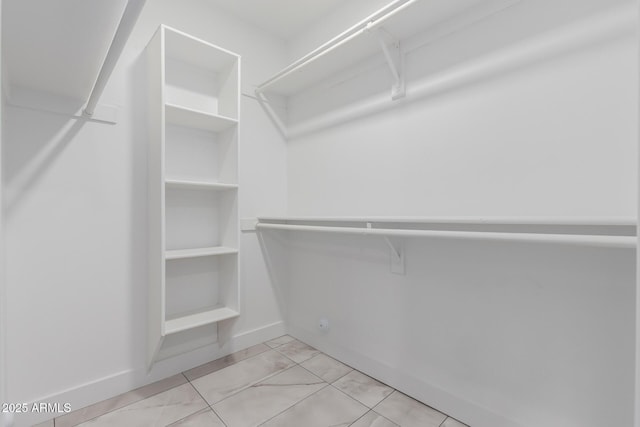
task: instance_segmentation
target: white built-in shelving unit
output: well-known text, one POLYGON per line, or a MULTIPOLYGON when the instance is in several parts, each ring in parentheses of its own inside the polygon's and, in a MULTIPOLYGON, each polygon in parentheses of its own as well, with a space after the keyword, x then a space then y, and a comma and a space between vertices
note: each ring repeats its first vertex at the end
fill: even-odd
MULTIPOLYGON (((150 366, 162 353, 162 346, 167 336, 195 329, 239 316, 238 295, 238 255, 239 251, 238 194, 238 132, 240 77, 240 57, 231 52, 166 26, 160 26, 148 45, 150 142, 148 169, 149 205, 149 278, 148 361, 150 366)), ((217 335, 217 328, 210 332, 217 335)))

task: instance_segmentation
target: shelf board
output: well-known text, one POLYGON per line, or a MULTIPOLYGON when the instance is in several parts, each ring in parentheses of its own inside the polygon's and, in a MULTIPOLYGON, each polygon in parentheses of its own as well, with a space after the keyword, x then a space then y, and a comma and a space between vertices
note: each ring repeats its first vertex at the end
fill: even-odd
POLYGON ((236 184, 218 183, 214 182, 198 181, 188 180, 168 179, 164 181, 167 187, 167 188, 182 189, 189 189, 204 190, 217 191, 236 190, 239 186, 236 184))
POLYGON ((536 225, 569 226, 616 226, 635 227, 638 222, 636 217, 626 216, 597 217, 541 216, 396 216, 294 216, 259 216, 258 220, 268 222, 357 222, 400 223, 448 224, 495 225, 536 225))
POLYGON ((204 130, 214 132, 220 132, 231 128, 237 124, 238 120, 231 118, 193 109, 187 107, 169 103, 165 103, 165 118, 167 123, 180 126, 204 130))
POLYGON ((213 323, 237 317, 240 315, 237 311, 227 307, 215 307, 205 311, 201 311, 165 321, 165 334, 168 335, 180 332, 213 323))
POLYGON ((183 62, 191 64, 216 72, 224 71, 230 68, 233 64, 239 60, 239 55, 205 41, 170 27, 163 25, 165 33, 165 43, 166 55, 183 62))
POLYGON ((191 249, 169 250, 165 251, 165 260, 171 260, 202 257, 232 254, 238 254, 238 249, 229 247, 219 246, 214 247, 200 248, 191 249))
POLYGON ((377 217, 364 218, 350 217, 260 217, 256 229, 266 229, 314 232, 326 232, 339 234, 393 236, 398 237, 423 237, 480 240, 562 243, 583 246, 635 249, 637 238, 635 218, 613 217, 606 218, 530 217, 442 217, 438 218, 434 217, 377 217))
POLYGON ((465 22, 467 16, 481 15, 489 11, 515 3, 521 0, 441 0, 429 1, 407 0, 395 0, 389 4, 288 66, 258 86, 258 91, 286 96, 290 96, 314 86, 328 78, 375 55, 382 55, 377 40, 372 36, 371 23, 380 23, 373 26, 374 29, 380 26, 399 40, 405 40, 413 36, 433 29, 440 25, 457 21, 465 22), (399 10, 393 13, 394 8, 399 10))

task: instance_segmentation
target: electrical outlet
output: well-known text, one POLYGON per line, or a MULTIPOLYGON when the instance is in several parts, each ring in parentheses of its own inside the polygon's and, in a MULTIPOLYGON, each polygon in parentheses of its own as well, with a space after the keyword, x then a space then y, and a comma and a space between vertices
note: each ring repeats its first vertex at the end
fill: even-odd
POLYGON ((320 330, 325 332, 328 331, 329 327, 329 320, 326 318, 320 318, 318 323, 318 327, 320 330))

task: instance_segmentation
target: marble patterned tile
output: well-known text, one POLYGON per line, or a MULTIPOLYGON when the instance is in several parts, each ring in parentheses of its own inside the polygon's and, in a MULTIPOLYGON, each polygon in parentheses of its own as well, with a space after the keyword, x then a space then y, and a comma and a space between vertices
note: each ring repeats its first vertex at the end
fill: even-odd
POLYGON ((441 426, 442 427, 469 427, 469 426, 458 421, 450 417, 448 418, 447 418, 441 426))
POLYGON ((60 416, 55 419, 55 423, 56 427, 70 427, 75 426, 81 423, 98 417, 107 413, 124 407, 152 396, 187 383, 186 379, 182 374, 178 374, 160 381, 150 384, 120 395, 74 411, 60 416))
POLYGON ((263 424, 264 427, 290 427, 294 426, 315 427, 345 427, 350 425, 368 411, 368 408, 339 391, 333 387, 327 386, 309 397, 303 400, 287 410, 263 424))
POLYGON ((292 361, 278 352, 272 350, 268 350, 253 357, 242 361, 202 377, 198 378, 191 382, 201 395, 212 405, 223 399, 290 367, 294 365, 292 361))
POLYGON ((353 424, 349 427, 401 427, 387 419, 373 411, 369 411, 369 412, 359 419, 353 424))
POLYGON ((294 340, 294 338, 288 335, 285 335, 280 337, 273 340, 267 341, 265 344, 271 348, 274 348, 279 346, 290 342, 294 340))
POLYGON ((354 370, 353 371, 334 382, 332 385, 370 408, 372 408, 393 392, 394 389, 358 371, 354 370))
POLYGON ((264 344, 259 344, 231 354, 221 358, 194 368, 184 372, 185 377, 190 381, 192 381, 198 378, 219 370, 269 350, 269 347, 264 344))
POLYGON ((331 383, 352 371, 352 368, 322 353, 321 353, 301 363, 300 365, 321 378, 326 382, 331 383))
POLYGON ((203 426, 212 427, 225 427, 225 425, 220 419, 212 410, 208 408, 204 410, 196 413, 171 424, 166 427, 199 427, 203 426))
POLYGON ((271 377, 213 405, 214 409, 228 427, 252 427, 268 420, 310 395, 329 385, 316 376, 299 366, 295 366, 289 369, 271 377))
POLYGON ((439 427, 447 417, 447 416, 395 390, 394 392, 374 408, 375 411, 395 423, 403 427, 439 427))
POLYGON ((121 426, 134 427, 163 427, 207 407, 207 404, 192 386, 191 384, 185 384, 119 409, 83 423, 79 426, 104 427, 117 427, 121 426))
POLYGON ((54 420, 52 419, 46 421, 33 426, 34 427, 54 427, 54 420))
POLYGON ((312 347, 306 344, 296 340, 293 340, 274 349, 283 354, 296 363, 301 363, 315 356, 321 352, 312 347))

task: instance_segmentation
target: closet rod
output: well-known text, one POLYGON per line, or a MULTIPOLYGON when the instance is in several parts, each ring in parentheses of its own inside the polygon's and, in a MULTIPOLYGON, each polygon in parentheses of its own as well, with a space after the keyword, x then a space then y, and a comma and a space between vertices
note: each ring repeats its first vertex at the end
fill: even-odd
POLYGON ((262 216, 257 219, 262 223, 269 223, 283 221, 314 221, 331 222, 392 223, 448 224, 491 225, 539 225, 594 226, 637 226, 637 221, 635 217, 627 216, 595 217, 583 217, 535 216, 528 217, 522 216, 442 216, 438 217, 412 216, 371 216, 367 217, 351 216, 262 216))
POLYGON ((296 72, 301 68, 327 54, 358 36, 375 28, 380 25, 385 21, 419 0, 396 0, 396 1, 384 7, 332 39, 312 51, 287 67, 283 70, 256 88, 255 92, 259 94, 282 79, 296 72))
POLYGON ((322 232, 341 234, 386 236, 399 237, 426 237, 468 240, 501 241, 527 242, 534 243, 552 243, 599 247, 631 249, 636 249, 636 236, 579 235, 527 233, 493 232, 469 231, 423 230, 389 229, 346 227, 316 226, 281 224, 257 223, 256 230, 274 230, 322 232))
POLYGON ((146 0, 128 0, 127 4, 120 21, 117 29, 93 88, 83 112, 86 116, 92 116, 99 100, 129 37, 140 14, 145 4, 146 0))

